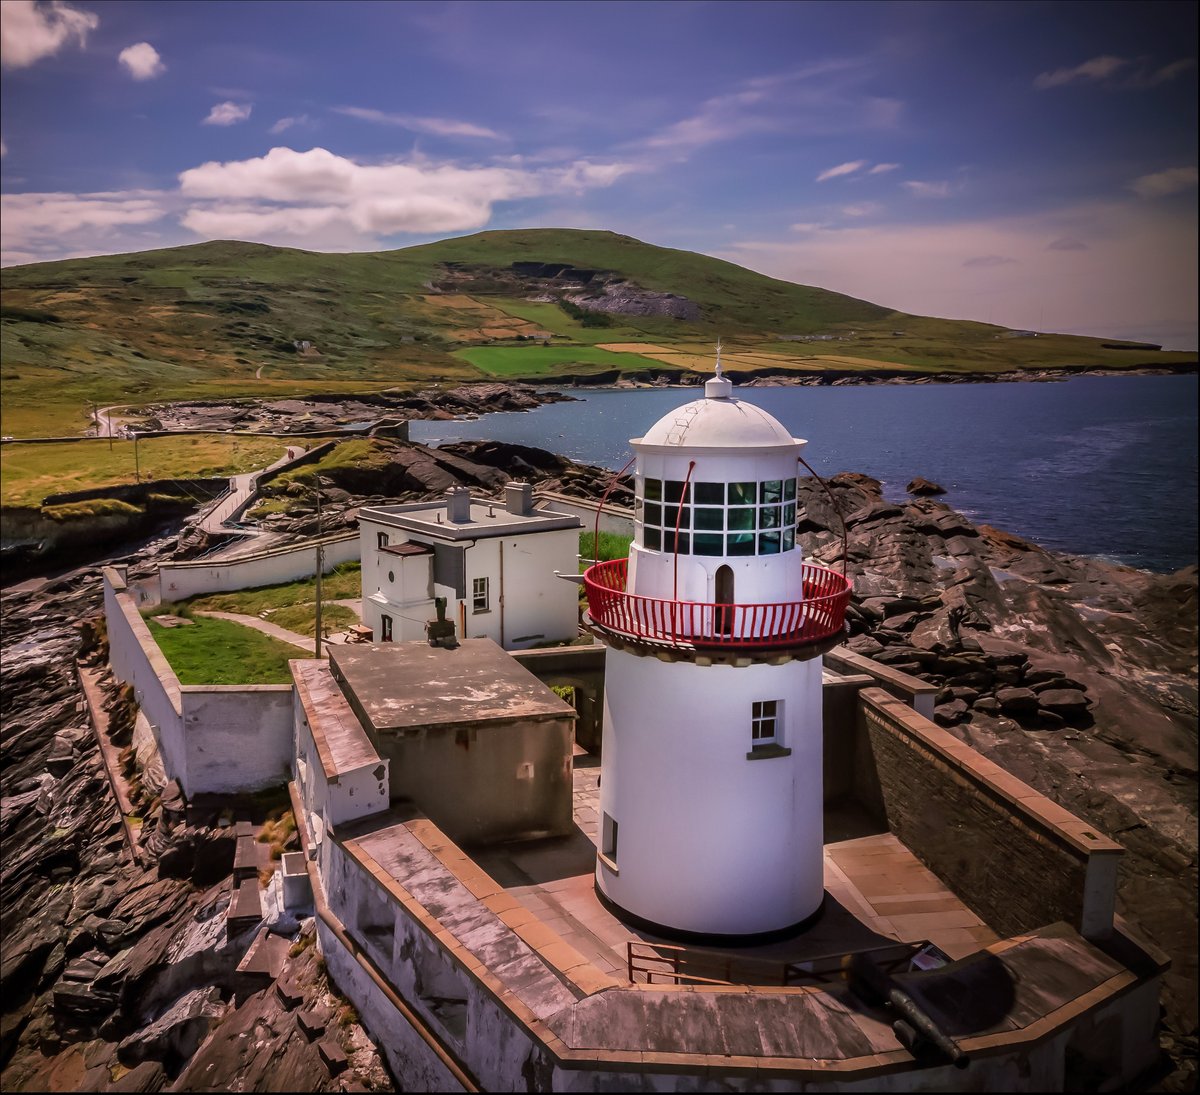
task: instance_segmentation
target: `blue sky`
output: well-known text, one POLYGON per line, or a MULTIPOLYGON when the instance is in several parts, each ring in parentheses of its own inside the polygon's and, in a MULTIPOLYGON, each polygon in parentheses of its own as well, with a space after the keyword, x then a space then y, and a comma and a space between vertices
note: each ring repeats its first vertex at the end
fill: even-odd
POLYGON ((603 228, 725 258, 775 276, 837 290, 908 311, 1197 347, 1197 132, 1196 5, 1189 3, 620 3, 267 3, 2 0, 3 263, 9 264, 233 238, 330 251, 386 249, 489 228, 548 226, 603 228))

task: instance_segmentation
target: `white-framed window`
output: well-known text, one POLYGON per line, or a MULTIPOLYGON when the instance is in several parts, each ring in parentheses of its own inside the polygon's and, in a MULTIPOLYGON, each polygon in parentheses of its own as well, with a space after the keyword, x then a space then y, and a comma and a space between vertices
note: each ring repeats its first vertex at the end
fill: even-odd
POLYGON ((472 599, 473 613, 484 613, 490 611, 490 604, 489 577, 481 577, 472 579, 472 599))
POLYGON ((781 700, 752 701, 752 718, 751 722, 752 738, 752 747, 756 747, 778 744, 783 704, 781 700))
POLYGON ((381 616, 381 641, 386 642, 393 641, 393 620, 391 616, 385 614, 381 616))
POLYGON ((389 546, 389 534, 384 531, 377 532, 377 548, 382 549, 389 546))

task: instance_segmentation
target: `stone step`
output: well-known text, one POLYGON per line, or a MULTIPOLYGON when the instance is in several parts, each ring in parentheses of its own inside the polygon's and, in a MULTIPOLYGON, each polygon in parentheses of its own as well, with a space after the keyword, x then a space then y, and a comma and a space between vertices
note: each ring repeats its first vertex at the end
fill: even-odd
POLYGON ((329 1038, 323 1038, 317 1042, 318 1051, 331 1076, 336 1076, 346 1069, 348 1063, 346 1055, 338 1043, 329 1038))
POLYGON ((227 929, 230 934, 239 934, 248 928, 260 923, 263 917, 260 889, 256 878, 244 880, 240 883, 227 911, 227 929))
POLYGON ((257 878, 264 857, 260 853, 260 846, 255 840, 253 836, 239 834, 236 841, 233 869, 233 875, 235 882, 253 878, 257 878))

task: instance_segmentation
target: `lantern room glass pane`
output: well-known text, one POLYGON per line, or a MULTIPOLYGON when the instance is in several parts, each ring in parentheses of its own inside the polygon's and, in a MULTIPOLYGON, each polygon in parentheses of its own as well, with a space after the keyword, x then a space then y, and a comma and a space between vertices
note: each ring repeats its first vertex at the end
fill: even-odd
POLYGON ((656 528, 645 528, 643 531, 643 543, 646 548, 658 551, 661 547, 661 532, 656 528))
MULTIPOLYGON (((665 491, 664 500, 669 503, 677 503, 685 497, 685 483, 682 481, 665 481, 665 491)), ((690 484, 687 484, 688 492, 690 494, 690 484)))
POLYGON ((693 553, 697 555, 712 556, 723 556, 724 538, 721 534, 701 533, 693 536, 693 553))
POLYGON ((792 500, 796 498, 797 486, 797 482, 795 478, 784 480, 784 496, 785 500, 792 500))
POLYGON ((723 505, 725 501, 725 485, 721 483, 696 482, 694 486, 694 496, 693 500, 696 504, 723 505))
POLYGON ((673 529, 663 531, 663 551, 674 552, 678 554, 690 554, 689 535, 684 532, 680 532, 676 541, 676 534, 673 529))
POLYGON ((753 482, 730 483, 728 500, 730 505, 752 505, 756 503, 757 497, 757 484, 753 482))
POLYGON ((662 481, 648 478, 644 480, 644 496, 646 500, 661 500, 662 496, 662 481))
POLYGON ((795 533, 793 528, 786 528, 783 533, 783 551, 790 551, 794 549, 795 545, 795 533))
POLYGON ((644 506, 644 523, 652 525, 661 525, 661 506, 657 503, 646 502, 644 506))
POLYGON ((780 547, 781 539, 779 531, 778 532, 762 533, 758 535, 758 553, 761 555, 776 554, 780 553, 780 547))
POLYGON ((749 533, 732 533, 727 538, 727 555, 732 556, 747 556, 755 554, 755 533, 749 533))
POLYGON ((782 497, 782 481, 777 480, 765 481, 760 484, 760 502, 767 504, 776 504, 780 502, 782 497))
POLYGON ((780 526, 781 508, 779 505, 761 507, 760 513, 759 528, 776 528, 780 526))
POLYGON ((733 530, 753 530, 756 526, 756 511, 752 508, 738 508, 728 510, 728 529, 733 530))
POLYGON ((694 509, 694 527, 698 529, 719 531, 725 528, 725 510, 717 508, 699 508, 694 509))
POLYGON ((794 526, 796 517, 796 506, 793 504, 787 504, 784 508, 784 514, 783 523, 785 527, 789 527, 794 526))

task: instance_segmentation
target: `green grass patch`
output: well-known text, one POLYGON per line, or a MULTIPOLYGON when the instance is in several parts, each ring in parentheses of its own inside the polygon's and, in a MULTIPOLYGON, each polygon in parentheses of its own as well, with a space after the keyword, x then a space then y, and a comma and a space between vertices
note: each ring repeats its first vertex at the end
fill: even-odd
MULTIPOLYGON (((621 353, 599 349, 593 346, 559 346, 525 345, 521 346, 488 346, 459 350, 454 353, 490 375, 505 377, 533 377, 578 372, 594 372, 615 369, 630 371, 651 368, 670 368, 661 363, 634 353, 621 353)), ((611 340, 612 334, 610 329, 606 333, 611 340)))
POLYGON ((288 665, 288 660, 306 656, 299 648, 233 622, 196 616, 190 625, 167 628, 149 620, 151 633, 182 684, 187 685, 264 684, 288 684, 292 680, 288 665))
MULTIPOLYGON (((296 604, 270 611, 265 615, 268 622, 292 631, 311 637, 315 636, 315 602, 307 604, 296 604)), ((335 634, 344 631, 351 625, 359 622, 358 616, 350 609, 342 605, 323 603, 322 614, 322 627, 324 635, 335 634)))
MULTIPOLYGON (((603 561, 627 558, 632 537, 602 530, 599 534, 599 559, 603 561)), ((582 566, 587 566, 595 557, 593 550, 594 531, 582 531, 579 538, 579 552, 582 566)))
POLYGON ((142 439, 137 442, 137 466, 132 441, 100 439, 48 444, 6 445, 0 451, 0 502, 6 506, 38 506, 47 495, 100 487, 136 483, 138 467, 142 481, 182 478, 205 478, 231 475, 263 468, 282 456, 287 444, 282 440, 271 438, 230 437, 219 433, 142 439))
MULTIPOLYGON (((309 605, 315 602, 315 577, 291 582, 241 590, 203 595, 189 599, 185 604, 194 610, 230 612, 256 616, 263 613, 299 605, 309 605)), ((361 594, 361 568, 359 562, 348 562, 339 565, 322 578, 322 600, 357 599, 361 594)))
POLYGON ((58 522, 67 522, 109 516, 135 517, 144 512, 138 507, 119 499, 107 498, 98 498, 43 507, 41 512, 47 517, 58 522))

